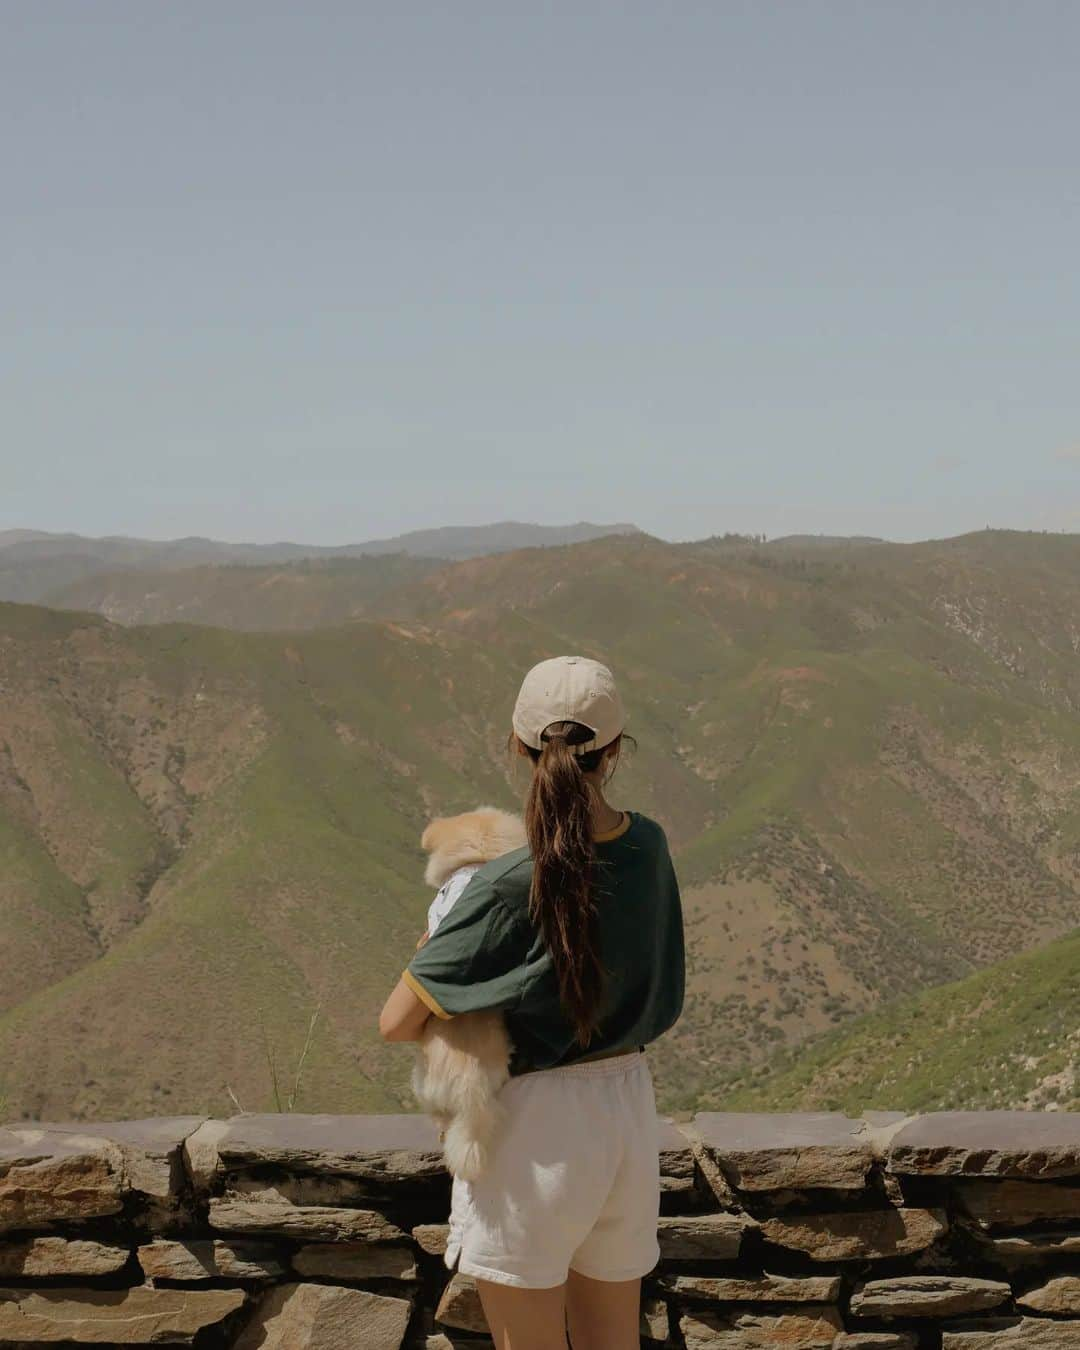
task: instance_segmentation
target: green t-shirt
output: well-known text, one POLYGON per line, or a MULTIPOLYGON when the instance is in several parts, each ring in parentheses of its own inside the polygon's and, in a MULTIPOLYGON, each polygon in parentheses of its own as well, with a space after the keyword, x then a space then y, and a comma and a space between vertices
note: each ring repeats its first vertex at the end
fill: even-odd
POLYGON ((587 1055, 649 1043, 670 1028, 681 1014, 684 995, 684 936, 680 894, 664 831, 657 821, 631 810, 616 829, 594 839, 600 957, 607 973, 598 1029, 587 1049, 577 1044, 572 1023, 561 1008, 554 967, 539 930, 527 916, 532 860, 527 846, 480 866, 434 934, 415 953, 402 975, 407 984, 436 1015, 445 1019, 466 1011, 501 1008, 514 1046, 510 1074, 568 1063, 587 1055))

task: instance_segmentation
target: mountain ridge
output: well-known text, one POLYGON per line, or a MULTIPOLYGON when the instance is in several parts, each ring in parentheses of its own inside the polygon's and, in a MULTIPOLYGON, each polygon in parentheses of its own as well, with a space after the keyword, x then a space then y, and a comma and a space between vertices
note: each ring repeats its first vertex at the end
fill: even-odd
POLYGON ((157 572, 216 564, 278 564, 300 560, 375 557, 396 553, 435 559, 468 557, 524 546, 558 545, 618 533, 636 532, 637 526, 621 523, 608 526, 582 522, 561 527, 506 521, 476 526, 453 526, 412 531, 405 534, 344 545, 304 545, 283 541, 268 544, 230 543, 195 535, 157 541, 122 535, 94 537, 29 530, 0 531, 0 598, 28 603, 43 602, 52 591, 114 569, 140 569, 157 572))
POLYGON ((427 902, 418 837, 429 815, 489 802, 514 807, 525 785, 504 747, 514 688, 529 663, 560 649, 601 657, 617 671, 639 748, 623 757, 612 802, 639 808, 665 825, 683 884, 688 952, 687 1010, 656 1056, 658 1095, 668 1109, 690 1107, 793 1047, 918 990, 958 983, 1014 954, 1057 942, 1080 922, 1080 718, 1073 643, 1080 541, 979 537, 909 552, 902 545, 804 556, 666 543, 641 534, 496 555, 436 567, 382 592, 362 616, 319 628, 244 631, 174 621, 127 627, 93 614, 11 603, 0 605, 0 961, 0 1089, 31 1117, 223 1110, 232 1091, 247 1110, 267 1099, 263 1032, 287 1065, 300 1054, 314 1007, 324 1008, 306 1069, 305 1108, 393 1110, 409 1104, 406 1060, 376 1036, 376 1013, 420 931, 427 902))

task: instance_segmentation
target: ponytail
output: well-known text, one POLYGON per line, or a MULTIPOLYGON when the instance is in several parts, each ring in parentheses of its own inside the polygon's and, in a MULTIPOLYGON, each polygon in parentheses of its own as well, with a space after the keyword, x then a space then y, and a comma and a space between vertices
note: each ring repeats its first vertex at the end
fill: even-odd
POLYGON ((525 827, 533 861, 528 915, 539 928, 553 962, 562 1005, 574 1025, 578 1043, 585 1048, 597 1028, 597 1014, 603 991, 603 968, 600 958, 597 908, 593 884, 595 860, 592 833, 592 794, 584 775, 600 766, 605 747, 576 755, 571 747, 594 739, 591 729, 573 721, 554 723, 542 733, 543 750, 526 747, 536 766, 525 805, 525 827))

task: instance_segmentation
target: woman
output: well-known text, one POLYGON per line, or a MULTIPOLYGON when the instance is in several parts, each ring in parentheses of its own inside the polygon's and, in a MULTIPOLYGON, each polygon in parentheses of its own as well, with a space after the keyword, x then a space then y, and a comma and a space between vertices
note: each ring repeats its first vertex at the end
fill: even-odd
POLYGON ((525 675, 514 710, 511 746, 533 761, 525 814, 528 845, 480 867, 434 935, 416 951, 382 1011, 379 1028, 387 1040, 416 1040, 429 1016, 448 1017, 479 1008, 502 1008, 513 1047, 509 1079, 498 1094, 505 1111, 489 1166, 475 1182, 454 1178, 446 1264, 474 1277, 498 1350, 565 1350, 567 1323, 574 1350, 637 1350, 642 1278, 658 1261, 659 1166, 658 1116, 644 1045, 672 1027, 683 1007, 684 945, 680 896, 664 831, 640 812, 615 810, 602 791, 616 763, 627 718, 608 667, 583 657, 565 656, 541 662, 525 675))

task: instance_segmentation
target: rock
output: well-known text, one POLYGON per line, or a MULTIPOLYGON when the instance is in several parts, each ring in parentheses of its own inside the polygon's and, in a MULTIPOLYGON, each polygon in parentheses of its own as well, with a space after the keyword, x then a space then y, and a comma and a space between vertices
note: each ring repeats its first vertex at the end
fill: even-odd
POLYGON ((808 1277, 765 1273, 757 1276, 733 1277, 662 1275, 657 1282, 659 1287, 670 1293, 692 1298, 723 1302, 834 1302, 838 1298, 841 1282, 839 1276, 808 1277))
POLYGON ((282 1176, 272 1181, 242 1173, 226 1173, 224 1191, 236 1197, 245 1197, 253 1200, 284 1201, 293 1205, 312 1206, 350 1206, 371 1207, 373 1201, 378 1201, 384 1193, 379 1184, 346 1176, 305 1174, 282 1176))
POLYGON ((661 1213, 677 1213, 684 1212, 689 1208, 701 1208, 700 1204, 694 1204, 698 1199, 697 1189, 693 1177, 672 1177, 660 1175, 661 1213))
POLYGON ((230 1118, 213 1144, 222 1166, 228 1169, 247 1169, 257 1165, 276 1164, 291 1170, 397 1182, 446 1174, 436 1128, 427 1115, 321 1115, 291 1113, 251 1113, 230 1118))
POLYGON ((984 1240, 986 1245, 998 1259, 1021 1261, 1035 1260, 1045 1255, 1080 1253, 1080 1231, 1056 1230, 1026 1232, 984 1240))
POLYGON ((669 1323, 667 1307, 663 1300, 652 1298, 643 1298, 641 1302, 641 1311, 639 1333, 645 1339, 662 1342, 667 1341, 669 1334, 669 1323))
POLYGON ((1080 1275, 1060 1275, 1015 1297, 1018 1305, 1039 1312, 1061 1314, 1080 1314, 1080 1275))
POLYGON ((211 1199, 209 1206, 209 1226, 221 1231, 271 1234, 310 1240, 383 1242, 405 1240, 406 1234, 375 1210, 314 1206, 295 1206, 286 1202, 262 1202, 227 1196, 211 1199))
POLYGON ((756 1226, 755 1221, 742 1214, 719 1213, 697 1216, 661 1217, 658 1223, 658 1238, 662 1260, 732 1259, 738 1255, 744 1232, 756 1226))
POLYGON ((943 1328, 941 1336, 941 1350, 1080 1350, 1080 1320, 1065 1321, 1049 1318, 1014 1317, 1008 1318, 983 1319, 955 1328, 943 1328))
POLYGON ((71 1287, 51 1289, 0 1288, 0 1342, 127 1345, 144 1345, 164 1342, 192 1345, 201 1330, 221 1323, 245 1303, 244 1290, 214 1290, 156 1289, 146 1285, 116 1290, 71 1287))
POLYGON ((292 1267, 298 1274, 332 1279, 374 1279, 415 1280, 419 1276, 412 1249, 403 1245, 363 1242, 329 1242, 308 1244, 298 1250, 292 1257, 292 1267))
POLYGON ((906 1317, 948 1316, 953 1314, 978 1311, 996 1306, 1011 1296, 1010 1284, 995 1280, 964 1276, 907 1274, 903 1276, 866 1281, 856 1285, 850 1300, 851 1313, 857 1316, 906 1317))
POLYGON ((435 1320, 460 1330, 487 1333, 489 1329, 474 1280, 466 1274, 455 1272, 446 1286, 434 1314, 435 1320))
POLYGON ((111 1215, 122 1211, 124 1185, 121 1158, 118 1151, 101 1146, 68 1153, 62 1152, 26 1165, 12 1164, 0 1178, 0 1233, 13 1230, 47 1227, 59 1222, 111 1215))
POLYGON ((199 1194, 207 1194, 214 1188, 223 1169, 216 1146, 229 1125, 225 1120, 207 1119, 185 1139, 182 1152, 183 1162, 193 1188, 199 1194))
POLYGON ((838 1211, 826 1213, 781 1216, 762 1221, 761 1230, 767 1241, 783 1247, 804 1252, 817 1261, 877 1259, 914 1252, 929 1246, 947 1229, 945 1210, 902 1208, 882 1210, 838 1211))
POLYGON ((1049 1112, 1018 1110, 932 1112, 915 1118, 893 1135, 887 1157, 888 1171, 934 1175, 983 1175, 1048 1178, 1080 1175, 1080 1113, 1049 1112))
POLYGON ((449 1233, 449 1224, 422 1224, 414 1226, 411 1231, 411 1235, 423 1251, 432 1255, 441 1256, 445 1254, 449 1233))
POLYGON ((182 1159, 183 1143, 205 1117, 184 1116, 86 1124, 78 1122, 19 1123, 0 1128, 0 1231, 20 1227, 39 1226, 74 1218, 95 1217, 120 1211, 123 1195, 133 1193, 146 1200, 154 1217, 173 1215, 185 1178, 182 1159))
POLYGON ((263 1294, 250 1320, 235 1343, 234 1350, 349 1350, 362 1345, 364 1350, 399 1350, 411 1315, 410 1301, 345 1287, 314 1283, 290 1283, 277 1286, 263 1294))
POLYGON ((120 1269, 128 1262, 130 1248, 91 1240, 69 1239, 58 1236, 38 1236, 22 1241, 0 1245, 0 1277, 94 1276, 112 1273, 120 1269))
POLYGON ((734 1211, 741 1208, 740 1203, 733 1189, 719 1166, 700 1137, 690 1132, 688 1127, 688 1138, 696 1172, 703 1179, 705 1192, 711 1192, 721 1209, 734 1211))
POLYGON ((833 1350, 915 1350, 916 1338, 909 1332, 887 1332, 877 1331, 857 1332, 841 1331, 833 1342, 833 1350))
POLYGON ((138 1248, 138 1259, 144 1273, 150 1280, 165 1279, 189 1282, 200 1282, 220 1277, 239 1279, 275 1279, 284 1274, 285 1269, 271 1246, 254 1242, 230 1242, 212 1239, 180 1240, 157 1239, 138 1248))
POLYGON ((903 1207, 906 1203, 906 1198, 899 1177, 893 1173, 883 1172, 881 1177, 883 1192, 887 1201, 894 1206, 903 1207))
MULTIPOLYGON (((183 1160, 183 1147, 186 1140, 206 1118, 201 1116, 157 1117, 105 1123, 95 1122, 91 1128, 93 1134, 100 1135, 120 1149, 123 1158, 126 1187, 135 1193, 165 1202, 173 1202, 185 1179, 183 1160)), ((51 1124, 48 1129, 55 1132, 70 1131, 77 1133, 87 1131, 86 1124, 51 1124)))
POLYGON ((869 1142, 861 1136, 865 1123, 837 1112, 755 1113, 697 1113, 684 1132, 700 1141, 735 1189, 748 1192, 816 1188, 862 1190, 874 1155, 869 1142))
POLYGON ((1080 1187, 1059 1185, 1049 1182, 1017 1180, 985 1181, 957 1181, 954 1190, 965 1212, 983 1228, 1022 1227, 1033 1222, 1080 1219, 1080 1187))
POLYGON ((659 1124, 659 1163, 661 1176, 676 1179, 692 1179, 694 1172, 694 1160, 690 1141, 684 1133, 667 1118, 661 1118, 659 1124))
POLYGON ((716 1350, 717 1346, 729 1350, 750 1350, 754 1347, 774 1347, 778 1350, 827 1350, 842 1327, 838 1312, 832 1308, 812 1313, 787 1313, 775 1315, 752 1312, 704 1312, 682 1315, 679 1324, 685 1339, 686 1350, 716 1350))

